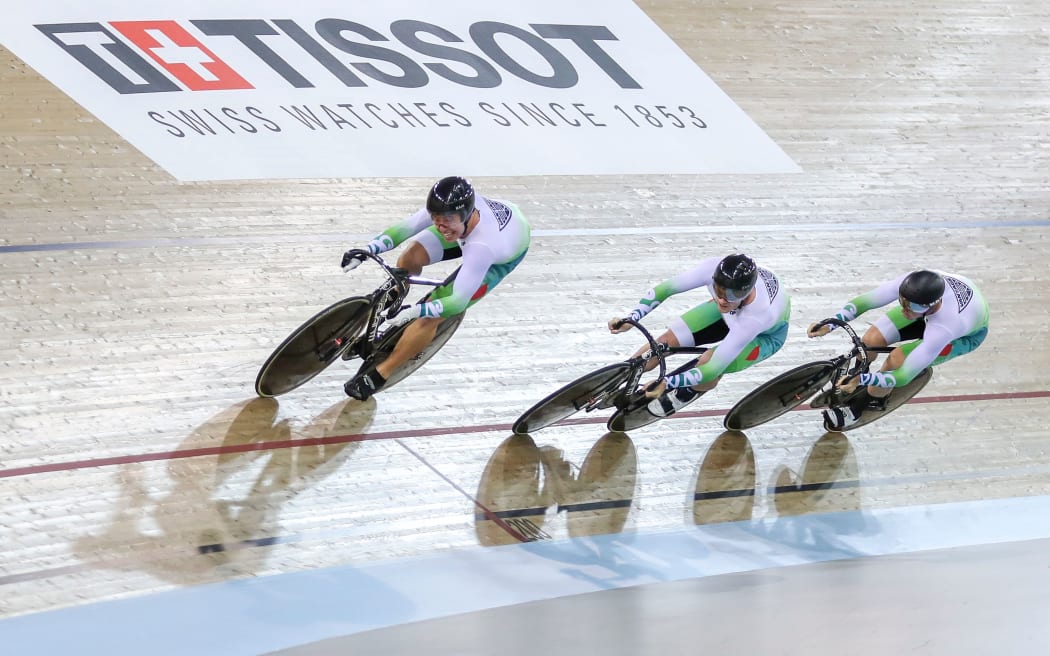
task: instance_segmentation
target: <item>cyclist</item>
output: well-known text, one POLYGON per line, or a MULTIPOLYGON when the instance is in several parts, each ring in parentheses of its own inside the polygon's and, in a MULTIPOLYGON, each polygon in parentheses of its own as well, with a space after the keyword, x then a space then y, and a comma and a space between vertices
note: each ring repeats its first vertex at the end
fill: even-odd
MULTIPOLYGON (((451 175, 440 180, 429 190, 425 207, 375 237, 364 249, 373 254, 389 251, 415 235, 415 240, 401 253, 396 265, 417 276, 428 264, 462 257, 462 263, 445 284, 432 292, 427 302, 415 305, 406 316, 417 320, 408 325, 390 355, 373 369, 363 368, 344 385, 345 393, 359 400, 366 400, 382 388, 388 376, 398 367, 422 351, 433 339, 441 321, 466 310, 490 291, 523 260, 530 244, 530 225, 520 210, 513 204, 479 196, 466 178, 451 175)), ((342 266, 345 272, 356 268, 364 258, 350 250, 343 255, 342 266)))
MULTIPOLYGON (((839 430, 854 423, 866 408, 881 409, 885 407, 886 399, 894 387, 906 385, 924 370, 975 350, 985 340, 989 318, 989 306, 973 282, 963 276, 930 270, 918 270, 903 274, 848 302, 835 316, 844 321, 851 321, 868 311, 897 301, 899 305, 890 310, 865 332, 862 340, 867 346, 883 346, 908 341, 889 353, 879 372, 862 374, 839 382, 839 389, 851 394, 860 384, 866 386, 865 390, 852 399, 848 407, 824 412, 825 429, 839 430)), ((833 327, 829 325, 818 327, 813 323, 807 331, 810 338, 827 334, 833 327)))
MULTIPOLYGON (((668 416, 716 386, 723 374, 741 371, 769 357, 781 348, 787 336, 791 300, 772 271, 757 266, 752 258, 744 254, 734 254, 721 258, 710 258, 649 290, 628 316, 638 322, 670 296, 703 286, 707 287, 712 299, 693 308, 671 322, 669 329, 656 340, 671 346, 688 347, 718 343, 699 357, 692 368, 679 374, 669 375, 648 395, 655 398, 648 406, 649 412, 658 417, 668 416)), ((608 322, 610 332, 621 333, 631 328, 618 317, 608 322)), ((647 366, 655 366, 657 361, 651 360, 647 366)))

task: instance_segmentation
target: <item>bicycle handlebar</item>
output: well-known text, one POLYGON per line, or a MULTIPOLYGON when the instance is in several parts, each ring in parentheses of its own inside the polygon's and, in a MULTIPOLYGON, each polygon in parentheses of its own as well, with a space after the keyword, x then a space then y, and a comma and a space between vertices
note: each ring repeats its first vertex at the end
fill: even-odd
POLYGON ((350 249, 347 253, 353 253, 362 259, 370 259, 380 266, 391 279, 396 283, 400 291, 407 295, 409 283, 414 284, 420 284, 437 287, 443 285, 447 281, 441 280, 433 279, 412 275, 408 270, 398 267, 388 265, 378 254, 374 254, 364 249, 350 249))
POLYGON ((625 323, 633 326, 639 330, 649 343, 651 352, 658 360, 659 374, 657 381, 662 381, 666 374, 666 364, 664 356, 666 347, 655 340, 649 331, 642 326, 641 323, 629 317, 620 320, 620 325, 625 323))
POLYGON ((868 349, 849 323, 835 317, 831 317, 818 322, 816 326, 833 325, 841 328, 848 334, 854 345, 854 352, 858 360, 858 371, 867 371, 870 362, 867 354, 868 349))

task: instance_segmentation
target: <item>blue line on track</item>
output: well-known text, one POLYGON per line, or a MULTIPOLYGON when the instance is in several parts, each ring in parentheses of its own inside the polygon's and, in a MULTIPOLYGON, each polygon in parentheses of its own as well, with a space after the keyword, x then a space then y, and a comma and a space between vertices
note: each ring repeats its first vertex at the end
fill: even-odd
MULTIPOLYGON (((903 229, 919 231, 927 231, 996 228, 1050 228, 1050 220, 1007 221, 947 221, 923 223, 894 222, 852 223, 763 224, 759 225, 692 225, 639 228, 590 228, 532 231, 533 237, 600 237, 604 236, 736 232, 765 232, 789 228, 794 231, 837 231, 848 230, 856 232, 903 229)), ((0 247, 0 254, 55 251, 232 245, 257 244, 339 242, 349 244, 367 241, 372 236, 336 233, 332 234, 269 236, 162 238, 101 241, 5 245, 0 247)))

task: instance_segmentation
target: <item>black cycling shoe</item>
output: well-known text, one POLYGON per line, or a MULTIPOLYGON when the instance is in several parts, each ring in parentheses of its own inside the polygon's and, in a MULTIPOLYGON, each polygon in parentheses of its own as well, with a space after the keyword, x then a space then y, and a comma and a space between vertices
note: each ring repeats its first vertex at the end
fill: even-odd
POLYGON ((344 384, 344 392, 350 397, 361 401, 365 401, 381 390, 383 385, 386 381, 375 370, 369 372, 358 374, 344 384))

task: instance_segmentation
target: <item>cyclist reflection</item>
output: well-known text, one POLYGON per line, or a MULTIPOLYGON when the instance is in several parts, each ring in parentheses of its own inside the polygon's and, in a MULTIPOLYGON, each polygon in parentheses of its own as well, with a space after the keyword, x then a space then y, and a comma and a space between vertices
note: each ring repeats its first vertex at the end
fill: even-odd
POLYGON ((476 499, 475 527, 480 544, 488 546, 548 539, 562 535, 577 537, 621 532, 625 525, 635 496, 637 461, 634 444, 626 434, 610 432, 598 440, 590 449, 579 466, 567 459, 563 451, 552 446, 538 446, 530 435, 514 435, 503 441, 490 458, 482 475, 476 499), (564 513, 564 529, 559 518, 564 513))

